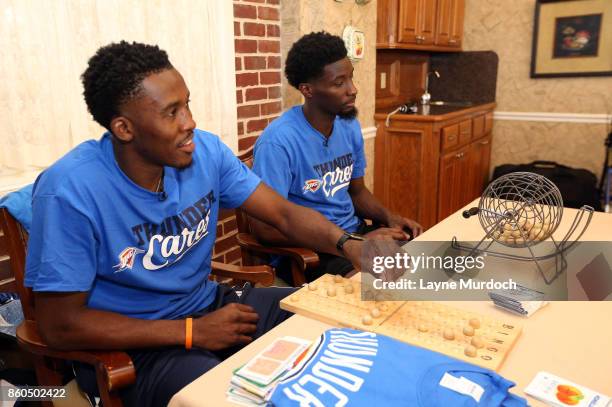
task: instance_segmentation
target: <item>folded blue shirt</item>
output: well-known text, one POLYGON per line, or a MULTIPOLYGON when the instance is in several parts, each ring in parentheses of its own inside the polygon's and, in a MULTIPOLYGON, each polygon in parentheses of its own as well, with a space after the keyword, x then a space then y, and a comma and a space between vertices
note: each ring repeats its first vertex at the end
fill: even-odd
POLYGON ((383 335, 349 329, 332 329, 325 332, 300 364, 283 378, 273 392, 270 401, 273 406, 361 406, 365 407, 384 406, 445 407, 450 406, 527 407, 526 400, 507 391, 516 384, 491 371, 423 348, 410 345, 383 335), (446 373, 459 381, 462 376, 472 389, 482 388, 482 392, 477 391, 467 394, 446 387, 440 383, 446 373))

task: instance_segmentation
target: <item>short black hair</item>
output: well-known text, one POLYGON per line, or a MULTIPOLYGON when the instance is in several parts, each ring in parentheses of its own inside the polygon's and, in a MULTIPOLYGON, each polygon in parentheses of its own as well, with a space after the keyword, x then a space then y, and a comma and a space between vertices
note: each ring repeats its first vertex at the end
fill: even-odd
POLYGON ((343 40, 339 37, 324 31, 319 32, 315 32, 305 35, 296 42, 293 45, 288 53, 285 66, 285 74, 290 84, 297 89, 300 83, 308 82, 309 80, 318 78, 323 74, 323 70, 326 65, 336 62, 347 56, 347 51, 343 40))
POLYGON ((94 56, 89 59, 87 68, 81 76, 84 89, 83 93, 88 109, 95 121, 109 130, 111 120, 118 115, 121 104, 129 100, 138 94, 142 80, 151 73, 155 73, 172 68, 167 53, 155 45, 149 45, 141 43, 121 41, 104 46, 98 49, 94 56))

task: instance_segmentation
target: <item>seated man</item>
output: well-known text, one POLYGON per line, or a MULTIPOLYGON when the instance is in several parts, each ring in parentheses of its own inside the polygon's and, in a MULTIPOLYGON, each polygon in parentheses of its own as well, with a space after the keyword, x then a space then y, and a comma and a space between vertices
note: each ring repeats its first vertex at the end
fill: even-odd
MULTIPOLYGON (((353 83, 353 67, 347 56, 347 52, 342 39, 325 32, 306 34, 291 47, 286 60, 285 73, 290 84, 300 91, 305 100, 303 105, 291 108, 267 127, 257 141, 254 150, 254 171, 266 183, 291 202, 314 209, 347 232, 362 234, 367 238, 391 238, 399 240, 409 239, 405 231, 409 230, 414 238, 422 232, 422 227, 416 222, 393 213, 387 209, 373 196, 364 183, 365 158, 360 124, 355 118, 357 114, 355 103, 357 91, 353 83), (388 227, 375 230, 363 222, 363 217, 388 227)), ((353 269, 350 261, 332 254, 319 253, 320 266, 305 277, 310 281, 325 273, 345 275, 353 269)), ((252 221, 254 233, 261 240, 272 244, 293 245, 300 244, 290 237, 261 222, 252 221)), ((288 261, 281 261, 276 272, 288 279, 288 261)))
MULTIPOLYGON (((298 243, 320 251, 344 255, 357 265, 362 243, 346 238, 343 231, 315 211, 292 204, 259 181, 215 135, 197 129, 189 108, 190 93, 181 75, 170 63, 166 53, 155 46, 123 42, 101 47, 90 60, 82 78, 86 104, 94 119, 108 130, 100 140, 83 142, 44 172, 37 180, 33 195, 33 217, 28 251, 25 284, 34 290, 36 315, 43 338, 53 347, 61 349, 127 349, 137 370, 136 383, 121 394, 126 405, 165 406, 174 394, 244 344, 250 342, 289 316, 279 309, 278 301, 292 289, 244 287, 240 296, 232 289, 208 280, 219 208, 242 207, 248 214, 294 237, 298 243)), ((77 365, 77 379, 82 387, 96 390, 92 371, 77 365)))

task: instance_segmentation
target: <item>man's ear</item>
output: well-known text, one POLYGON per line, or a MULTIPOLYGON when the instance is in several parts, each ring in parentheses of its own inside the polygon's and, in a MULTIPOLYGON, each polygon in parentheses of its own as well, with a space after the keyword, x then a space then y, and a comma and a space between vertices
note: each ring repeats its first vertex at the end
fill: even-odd
POLYGON ((299 90, 306 100, 307 99, 312 98, 313 94, 313 89, 314 91, 312 84, 308 83, 300 83, 298 87, 299 90))
POLYGON ((124 143, 128 143, 132 141, 134 136, 133 130, 133 126, 129 119, 124 116, 117 116, 112 119, 110 125, 110 129, 113 134, 120 142, 124 143))

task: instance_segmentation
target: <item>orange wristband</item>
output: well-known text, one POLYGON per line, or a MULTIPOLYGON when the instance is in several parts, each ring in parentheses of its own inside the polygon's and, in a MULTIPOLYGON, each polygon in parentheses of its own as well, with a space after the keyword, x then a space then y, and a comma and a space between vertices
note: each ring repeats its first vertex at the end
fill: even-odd
POLYGON ((185 342, 185 348, 188 350, 192 348, 192 317, 187 317, 186 320, 185 342))

